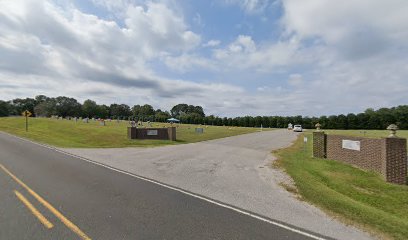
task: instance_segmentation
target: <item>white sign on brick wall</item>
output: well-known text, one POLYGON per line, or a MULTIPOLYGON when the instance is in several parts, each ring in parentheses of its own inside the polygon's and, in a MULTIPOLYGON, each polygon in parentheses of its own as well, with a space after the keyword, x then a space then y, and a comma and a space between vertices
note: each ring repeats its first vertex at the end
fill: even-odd
POLYGON ((360 151, 360 141, 344 140, 342 140, 342 148, 345 149, 355 150, 360 151))
POLYGON ((158 135, 158 130, 147 130, 147 135, 152 136, 158 135))

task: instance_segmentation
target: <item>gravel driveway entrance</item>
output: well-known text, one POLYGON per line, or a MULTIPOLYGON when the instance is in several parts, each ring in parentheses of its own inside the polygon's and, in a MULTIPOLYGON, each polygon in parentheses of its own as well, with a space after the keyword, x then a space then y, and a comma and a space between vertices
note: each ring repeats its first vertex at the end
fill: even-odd
POLYGON ((270 152, 274 150, 288 146, 296 139, 297 133, 285 130, 274 130, 255 133, 196 143, 152 148, 89 149, 61 149, 65 151, 77 155, 120 169, 183 189, 280 221, 314 232, 337 239, 370 239, 369 235, 352 227, 347 226, 328 216, 317 208, 296 199, 293 195, 282 188, 279 184, 286 176, 278 170, 269 167, 274 159, 270 152))

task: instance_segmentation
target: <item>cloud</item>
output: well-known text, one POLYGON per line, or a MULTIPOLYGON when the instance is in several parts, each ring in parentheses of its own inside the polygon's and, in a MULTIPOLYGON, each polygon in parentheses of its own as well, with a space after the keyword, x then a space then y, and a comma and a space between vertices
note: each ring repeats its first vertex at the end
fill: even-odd
POLYGON ((282 20, 284 25, 289 32, 293 32, 302 38, 320 38, 326 45, 335 47, 339 54, 343 54, 346 59, 359 59, 374 56, 386 50, 393 50, 394 45, 408 45, 406 40, 408 37, 408 15, 404 13, 408 12, 408 5, 404 0, 381 1, 360 0, 358 1, 338 1, 334 3, 323 0, 304 1, 290 0, 283 0, 284 16, 282 20))
MULTIPOLYGON (((2 27, 0 31, 0 68, 2 72, 28 78, 37 82, 45 79, 63 84, 69 84, 73 81, 85 82, 89 81, 93 82, 113 85, 121 87, 158 90, 159 94, 165 96, 174 95, 163 86, 171 80, 159 78, 148 66, 147 62, 166 53, 185 51, 199 45, 200 36, 188 30, 184 20, 163 4, 148 2, 145 7, 129 5, 124 20, 125 26, 121 27, 115 22, 101 19, 96 16, 83 13, 73 7, 64 9, 48 1, 27 1, 5 1, 0 4, 0 23, 2 27), (14 4, 19 4, 18 8, 14 4)), ((187 82, 175 81, 172 86, 179 86, 176 90, 184 89, 182 85, 190 86, 187 82)), ((194 88, 200 90, 201 86, 197 84, 194 88)))
POLYGON ((303 82, 303 78, 301 74, 290 74, 288 81, 289 85, 293 86, 294 87, 300 87, 300 84, 301 86, 303 82))
POLYGON ((270 73, 280 71, 282 67, 289 67, 292 65, 301 63, 304 59, 308 58, 300 48, 302 48, 297 41, 282 41, 260 44, 255 43, 251 36, 244 35, 240 35, 231 43, 227 47, 214 50, 214 54, 213 55, 214 59, 220 62, 219 66, 221 66, 224 70, 227 65, 230 71, 234 71, 238 69, 247 70, 251 69, 257 72, 270 73))
MULTIPOLYGON (((183 100, 190 103, 191 99, 195 99, 203 104, 209 98, 243 91, 239 87, 223 84, 205 83, 195 83, 183 80, 159 77, 149 66, 149 62, 174 53, 182 53, 199 45, 201 36, 190 31, 183 19, 164 4, 149 2, 144 6, 131 4, 127 6, 123 21, 125 25, 119 26, 116 22, 102 19, 94 15, 84 13, 72 6, 63 8, 48 1, 31 1, 4 1, 0 3, 0 84, 3 86, 0 91, 3 98, 25 97, 40 94, 46 94, 50 96, 69 95, 83 100, 94 97, 103 103, 121 101, 131 104, 140 101, 153 103, 161 107, 165 105, 169 108, 183 100), (167 104, 162 104, 163 99, 167 99, 167 104), (6 87, 16 85, 20 86, 17 88, 6 87)), ((195 64, 205 64, 197 60, 195 64)))
POLYGON ((207 43, 203 44, 203 47, 216 47, 216 46, 220 45, 221 41, 217 40, 209 40, 207 43))
POLYGON ((263 11, 269 6, 273 4, 277 0, 223 0, 228 4, 232 4, 237 5, 247 13, 250 14, 254 14, 259 13, 263 11))
MULTIPOLYGON (((83 100, 90 98, 106 104, 117 102, 132 104, 148 103, 166 110, 181 102, 203 106, 208 113, 224 116, 255 115, 291 115, 296 114, 315 115, 363 111, 367 107, 393 106, 406 102, 408 67, 408 6, 405 1, 392 0, 386 2, 365 0, 330 3, 322 0, 303 1, 287 0, 279 1, 282 13, 278 29, 271 38, 241 32, 234 36, 202 36, 193 30, 174 1, 134 1, 92 0, 99 9, 86 13, 81 11, 71 2, 57 1, 8 0, 0 2, 0 95, 5 99, 45 94, 50 96, 67 95, 83 100), (101 8, 114 16, 95 15, 101 8), (201 39, 212 39, 203 43, 201 39)), ((247 18, 270 16, 266 9, 277 1, 242 1, 228 0, 227 4, 237 4, 248 14, 255 14, 247 18)), ((193 12, 196 19, 204 22, 205 15, 193 12)), ((209 20, 204 27, 212 27, 209 20)))
MULTIPOLYGON (((212 56, 206 57, 196 54, 189 54, 183 53, 177 56, 168 56, 164 58, 166 66, 175 71, 182 72, 192 72, 200 69, 215 72, 226 72, 233 73, 241 71, 255 71, 259 73, 272 73, 280 71, 284 68, 310 60, 313 56, 306 51, 302 49, 297 41, 283 41, 260 44, 255 43, 251 36, 245 35, 239 35, 236 39, 226 46, 222 47, 214 47, 212 50, 212 56)), ((218 42, 210 42, 206 45, 218 45, 218 42)))
POLYGON ((164 62, 168 68, 172 69, 171 70, 183 73, 191 71, 198 69, 202 69, 216 71, 217 67, 214 62, 209 59, 201 57, 201 56, 193 54, 184 54, 175 57, 171 56, 167 56, 164 58, 164 62))

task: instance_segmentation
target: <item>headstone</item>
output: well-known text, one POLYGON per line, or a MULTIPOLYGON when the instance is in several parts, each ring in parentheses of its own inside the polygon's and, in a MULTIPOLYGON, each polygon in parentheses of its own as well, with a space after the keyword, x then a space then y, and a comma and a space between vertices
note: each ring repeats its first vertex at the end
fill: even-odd
POLYGON ((85 123, 89 123, 89 118, 84 118, 83 121, 85 123))
POLYGON ((195 132, 199 134, 203 134, 204 130, 203 128, 195 128, 195 132))
POLYGON ((101 126, 106 126, 105 119, 104 121, 103 119, 99 121, 101 126))

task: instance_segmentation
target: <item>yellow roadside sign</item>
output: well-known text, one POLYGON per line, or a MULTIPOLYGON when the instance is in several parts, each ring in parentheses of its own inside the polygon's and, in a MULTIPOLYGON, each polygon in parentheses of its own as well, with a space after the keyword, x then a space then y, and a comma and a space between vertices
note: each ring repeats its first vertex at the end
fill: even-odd
POLYGON ((26 117, 30 117, 32 114, 30 111, 26 110, 22 112, 22 116, 26 117))

